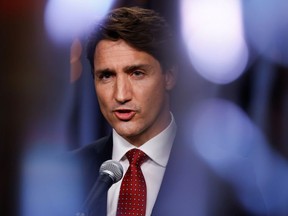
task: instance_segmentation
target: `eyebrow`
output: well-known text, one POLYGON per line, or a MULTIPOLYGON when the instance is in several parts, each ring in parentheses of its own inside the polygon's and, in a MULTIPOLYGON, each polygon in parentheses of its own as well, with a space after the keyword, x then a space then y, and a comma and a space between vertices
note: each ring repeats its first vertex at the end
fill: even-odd
POLYGON ((94 72, 95 76, 96 74, 109 73, 115 73, 115 71, 108 68, 103 69, 95 70, 94 72))
MULTIPOLYGON (((152 68, 152 66, 148 64, 134 64, 136 65, 131 65, 124 67, 123 71, 126 73, 128 73, 138 69, 144 69, 148 70, 152 68)), ((106 73, 113 73, 117 72, 113 69, 105 68, 103 69, 99 69, 94 71, 96 72, 93 73, 97 74, 106 73)))
POLYGON ((152 66, 148 64, 135 64, 137 65, 132 65, 125 67, 124 68, 124 72, 128 73, 138 69, 144 69, 149 70, 152 66))

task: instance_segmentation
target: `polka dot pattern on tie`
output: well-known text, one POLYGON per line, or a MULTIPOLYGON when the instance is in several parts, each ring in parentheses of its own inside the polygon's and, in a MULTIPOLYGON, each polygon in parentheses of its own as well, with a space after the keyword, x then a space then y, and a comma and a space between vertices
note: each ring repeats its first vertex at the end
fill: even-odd
POLYGON ((132 215, 145 216, 146 208, 146 200, 147 194, 145 178, 144 177, 141 169, 141 165, 149 158, 145 153, 140 150, 136 149, 132 149, 126 153, 126 157, 128 158, 130 165, 122 181, 119 197, 117 211, 117 216, 123 216, 132 215))

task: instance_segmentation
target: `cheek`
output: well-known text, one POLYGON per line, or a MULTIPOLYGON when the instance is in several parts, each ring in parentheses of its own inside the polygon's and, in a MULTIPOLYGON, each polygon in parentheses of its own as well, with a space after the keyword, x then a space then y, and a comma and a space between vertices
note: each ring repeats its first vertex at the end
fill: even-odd
POLYGON ((98 99, 99 105, 101 109, 102 112, 106 110, 104 109, 108 107, 108 100, 109 102, 107 91, 105 91, 105 90, 98 87, 99 88, 95 88, 97 97, 98 99))
POLYGON ((141 101, 145 104, 143 105, 152 109, 157 109, 157 107, 161 105, 158 104, 162 104, 165 97, 165 92, 166 92, 164 88, 165 88, 162 82, 159 82, 152 85, 144 87, 146 88, 141 88, 141 90, 139 92, 140 97, 144 100, 141 101))

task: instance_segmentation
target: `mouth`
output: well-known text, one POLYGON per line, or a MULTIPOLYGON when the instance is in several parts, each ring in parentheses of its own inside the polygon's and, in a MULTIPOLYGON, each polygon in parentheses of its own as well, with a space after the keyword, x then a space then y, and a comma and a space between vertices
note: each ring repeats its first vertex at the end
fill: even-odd
POLYGON ((137 111, 126 109, 117 109, 119 110, 115 110, 113 111, 115 116, 120 120, 123 121, 128 121, 130 120, 135 116, 136 112, 137 111))

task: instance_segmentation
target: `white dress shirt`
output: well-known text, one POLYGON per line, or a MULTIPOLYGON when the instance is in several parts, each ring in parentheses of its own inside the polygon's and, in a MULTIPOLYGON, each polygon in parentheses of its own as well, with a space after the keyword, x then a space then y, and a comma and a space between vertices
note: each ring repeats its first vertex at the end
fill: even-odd
MULTIPOLYGON (((143 174, 145 178, 147 190, 147 195, 146 214, 147 216, 151 215, 152 210, 158 194, 162 181, 173 143, 175 138, 177 126, 171 112, 171 121, 167 128, 157 135, 139 147, 139 149, 146 153, 150 157, 147 161, 143 163, 141 167, 143 174)), ((113 130, 113 145, 112 160, 118 161, 122 164, 124 171, 124 176, 129 166, 129 162, 125 155, 128 151, 136 147, 128 142, 113 130)), ((115 216, 117 211, 117 207, 119 194, 122 180, 111 186, 108 192, 107 209, 107 216, 115 216)))

